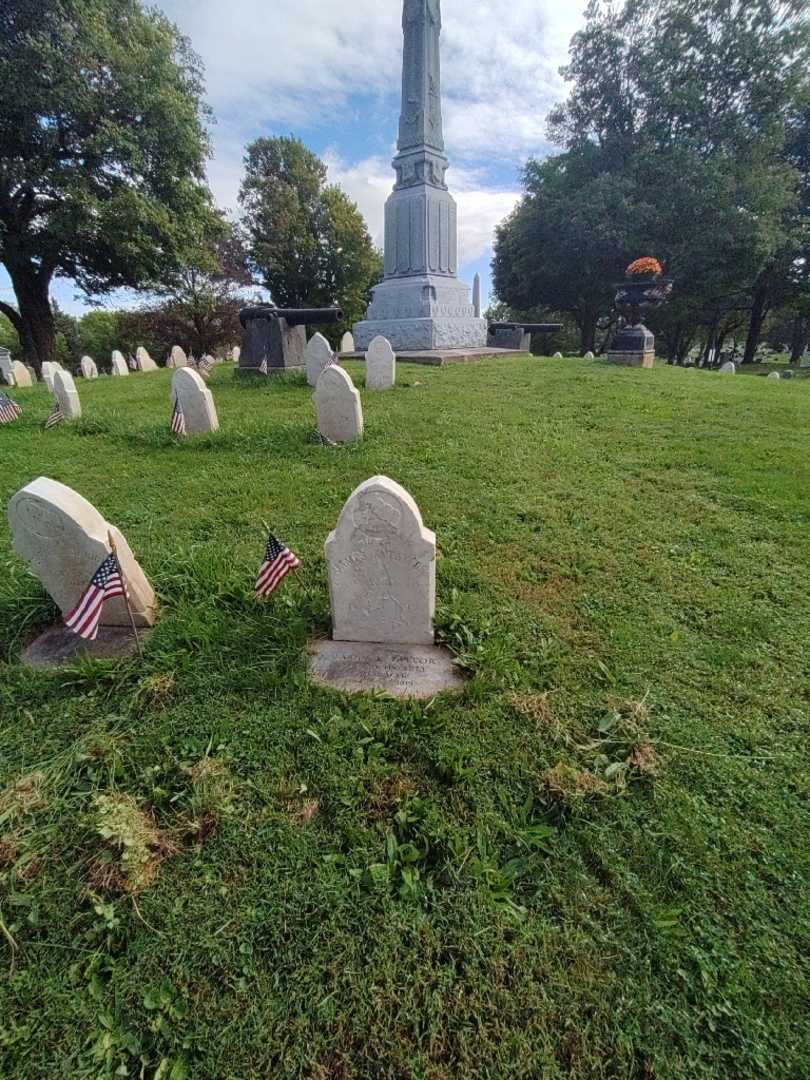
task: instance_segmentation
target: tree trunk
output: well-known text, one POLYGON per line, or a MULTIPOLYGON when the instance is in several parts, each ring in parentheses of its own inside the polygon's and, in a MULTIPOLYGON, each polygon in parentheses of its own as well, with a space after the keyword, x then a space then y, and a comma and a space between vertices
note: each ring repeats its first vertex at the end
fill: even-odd
POLYGON ((42 272, 29 266, 19 267, 14 264, 7 266, 18 304, 17 320, 12 319, 21 341, 25 361, 32 365, 39 377, 43 363, 54 360, 56 332, 54 316, 49 296, 50 276, 43 276, 42 272))
POLYGON ((757 286, 754 293, 747 340, 742 363, 747 364, 753 363, 756 352, 760 342, 762 330, 769 310, 768 301, 769 296, 768 279, 764 278, 757 286))
POLYGON ((801 316, 796 316, 793 322, 791 346, 791 354, 790 363, 794 366, 798 366, 806 349, 808 337, 808 320, 801 316))
POLYGON ((590 351, 596 352, 596 336, 598 316, 590 312, 584 312, 581 317, 580 325, 581 337, 581 351, 582 355, 590 351))

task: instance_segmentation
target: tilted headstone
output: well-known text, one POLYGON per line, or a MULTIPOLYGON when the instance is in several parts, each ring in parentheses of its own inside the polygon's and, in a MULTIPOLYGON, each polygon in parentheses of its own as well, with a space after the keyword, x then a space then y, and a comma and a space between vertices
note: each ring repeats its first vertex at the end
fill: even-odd
POLYGON ((385 337, 377 336, 370 343, 366 356, 366 375, 365 380, 367 389, 382 390, 392 388, 395 384, 396 358, 390 343, 385 337))
POLYGON ((33 385, 29 369, 19 361, 12 362, 12 372, 17 388, 29 388, 33 385))
POLYGON ((97 366, 94 360, 88 356, 83 356, 80 362, 80 369, 84 378, 89 380, 96 379, 99 377, 97 366))
POLYGON ((118 350, 114 350, 112 354, 111 363, 111 375, 116 376, 129 376, 129 368, 126 360, 122 353, 118 350))
POLYGON ((326 540, 325 551, 328 566, 334 640, 398 644, 432 645, 434 640, 436 542, 434 533, 424 527, 419 509, 412 497, 398 484, 383 476, 375 476, 359 486, 344 505, 336 527, 326 540))
POLYGON ((219 427, 218 417, 212 396, 200 375, 188 366, 177 370, 172 380, 172 401, 177 400, 185 418, 186 431, 188 435, 216 432, 219 427))
POLYGON ((305 358, 307 381, 310 386, 316 386, 320 375, 327 367, 335 363, 336 358, 326 338, 321 333, 315 333, 306 345, 305 358))
POLYGON ((318 429, 322 437, 332 443, 351 442, 363 436, 363 417, 360 396, 347 372, 339 366, 332 364, 323 370, 318 380, 314 396, 317 417, 318 429))
POLYGON ((353 353, 355 350, 355 345, 353 335, 349 332, 345 332, 342 337, 340 349, 341 353, 353 353))
POLYGON ((42 362, 41 369, 42 379, 44 380, 49 391, 52 393, 54 388, 53 380, 55 372, 59 366, 51 362, 42 362))
POLYGON ((150 372, 159 370, 157 365, 153 360, 147 350, 143 347, 139 346, 136 351, 136 359, 140 371, 145 372, 150 372))
POLYGON ((11 353, 7 349, 0 347, 0 383, 10 386, 15 386, 15 381, 11 353))
POLYGON ((188 359, 183 349, 178 346, 173 346, 169 359, 167 362, 167 367, 174 369, 185 368, 188 364, 188 359))
POLYGON ((54 374, 54 394, 66 421, 74 420, 80 418, 82 413, 80 401, 73 377, 68 371, 60 370, 54 374))
POLYGON ((770 380, 776 379, 777 380, 781 380, 781 376, 779 372, 771 372, 766 378, 770 380))
POLYGON ((35 384, 39 381, 37 375, 36 370, 30 365, 24 365, 30 377, 31 381, 31 385, 35 384))
MULTIPOLYGON (((108 533, 112 533, 127 586, 135 625, 150 626, 155 623, 156 605, 154 592, 121 533, 106 521, 90 503, 75 491, 56 481, 41 476, 11 498, 8 509, 14 547, 18 554, 30 564, 36 575, 63 613, 72 611, 87 589, 91 579, 109 553, 108 533)), ((126 627, 130 625, 125 601, 122 597, 109 600, 104 605, 100 623, 105 626, 126 627)))
POLYGON ((731 361, 726 361, 728 362, 723 363, 720 369, 720 374, 736 374, 736 367, 735 363, 731 361))

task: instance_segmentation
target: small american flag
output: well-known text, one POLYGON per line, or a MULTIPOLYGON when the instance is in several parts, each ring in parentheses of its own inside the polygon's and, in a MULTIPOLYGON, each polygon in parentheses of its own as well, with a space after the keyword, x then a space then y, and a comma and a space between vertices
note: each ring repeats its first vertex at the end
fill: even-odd
POLYGON ((136 372, 140 370, 140 366, 137 359, 131 356, 130 356, 127 362, 130 371, 136 372))
POLYGON ((120 565, 115 554, 110 554, 102 563, 91 580, 90 585, 75 608, 64 616, 65 623, 69 630, 86 640, 96 640, 103 607, 106 600, 116 597, 126 595, 125 585, 120 565))
POLYGON ((0 394, 0 424, 8 424, 16 420, 21 414, 22 410, 8 395, 0 394))
POLYGON ((207 377, 215 364, 214 359, 209 355, 204 355, 199 362, 197 367, 198 371, 203 377, 207 377))
POLYGON ((182 437, 186 436, 186 426, 184 414, 179 403, 179 399, 175 396, 174 405, 171 421, 171 432, 182 437))
POLYGON ((54 408, 44 424, 44 430, 47 430, 64 422, 65 418, 61 406, 57 400, 55 403, 54 408))
POLYGON ((257 370, 264 375, 268 375, 268 363, 266 355, 262 361, 257 370))
POLYGON ((278 540, 274 535, 270 534, 267 543, 264 561, 260 569, 256 585, 256 594, 260 597, 267 597, 274 591, 289 572, 300 567, 301 563, 297 556, 278 540))

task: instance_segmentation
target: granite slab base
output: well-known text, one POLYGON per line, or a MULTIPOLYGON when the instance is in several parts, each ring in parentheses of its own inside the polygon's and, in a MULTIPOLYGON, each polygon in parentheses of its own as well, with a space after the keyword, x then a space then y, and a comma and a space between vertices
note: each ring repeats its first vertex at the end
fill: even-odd
MULTIPOLYGON (((405 351, 396 353, 396 363, 409 363, 433 366, 442 366, 458 363, 469 363, 496 356, 518 356, 527 355, 525 351, 492 347, 477 349, 455 350, 405 351)), ((341 359, 348 359, 365 360, 365 353, 355 351, 351 353, 341 353, 341 359)))
POLYGON ((313 679, 320 684, 348 693, 382 692, 397 698, 427 700, 444 691, 461 691, 466 680, 448 651, 437 646, 397 645, 327 641, 318 641, 310 644, 311 663, 310 669, 313 679))
MULTIPOLYGON (((79 657, 98 659, 128 659, 138 654, 137 641, 129 627, 101 627, 96 641, 86 641, 62 626, 55 626, 48 629, 21 654, 21 662, 29 667, 46 669, 67 666, 79 657)), ((140 628, 139 635, 142 644, 146 641, 151 631, 140 628)))

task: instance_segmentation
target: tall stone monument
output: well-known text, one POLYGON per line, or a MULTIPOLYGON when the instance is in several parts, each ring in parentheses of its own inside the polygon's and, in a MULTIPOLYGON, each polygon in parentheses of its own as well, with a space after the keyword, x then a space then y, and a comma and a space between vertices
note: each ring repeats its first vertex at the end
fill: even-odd
POLYGON ((375 336, 384 335, 396 352, 485 348, 487 344, 486 322, 475 315, 469 288, 458 280, 457 208, 444 180, 449 163, 445 155, 441 106, 440 50, 441 14, 439 0, 404 0, 403 24, 404 40, 402 103, 397 155, 393 164, 398 179, 385 207, 385 280, 375 288, 366 321, 354 325, 355 348, 364 353, 375 336))

